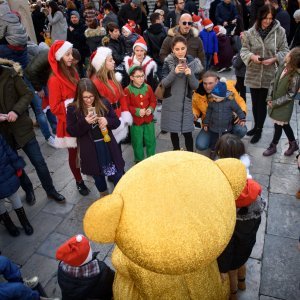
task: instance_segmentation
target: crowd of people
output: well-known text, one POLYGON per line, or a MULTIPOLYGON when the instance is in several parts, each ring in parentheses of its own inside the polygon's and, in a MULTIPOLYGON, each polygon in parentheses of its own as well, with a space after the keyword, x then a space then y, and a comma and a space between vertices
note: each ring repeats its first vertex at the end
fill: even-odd
MULTIPOLYGON (((12 221, 4 204, 4 199, 9 198, 27 236, 33 234, 34 230, 27 217, 18 192, 20 185, 25 192, 27 204, 34 205, 36 200, 32 183, 26 173, 24 160, 18 156, 17 150, 22 149, 33 165, 48 197, 62 204, 66 199, 56 189, 34 133, 33 124, 27 109, 31 106, 42 134, 50 147, 67 149, 69 166, 80 194, 86 197, 90 192, 81 174, 92 176, 101 198, 108 194, 107 179, 116 185, 124 173, 125 162, 123 158, 121 144, 127 142, 132 143, 134 162, 138 163, 156 153, 156 122, 155 111, 161 111, 161 134, 169 134, 173 150, 183 149, 178 136, 183 135, 186 151, 194 151, 193 132, 197 123, 201 122, 201 129, 196 138, 195 147, 199 152, 210 148, 210 159, 229 157, 240 159, 248 169, 250 163, 241 140, 246 135, 251 136, 250 143, 256 144, 261 138, 267 113, 274 122, 274 134, 271 144, 262 154, 267 157, 274 154, 283 129, 289 141, 289 147, 283 154, 287 156, 293 155, 299 148, 289 121, 293 112, 294 100, 300 88, 300 1, 256 0, 230 0, 200 1, 203 6, 198 10, 193 0, 174 0, 174 10, 169 9, 167 0, 157 0, 153 12, 149 11, 147 1, 134 0, 124 1, 119 8, 115 0, 91 1, 68 0, 46 1, 28 1, 30 8, 37 43, 29 39, 20 14, 11 10, 6 0, 0 1, 0 218, 10 235, 17 236, 21 233, 12 221), (250 89, 254 124, 248 132, 245 124, 247 117, 246 88, 250 89), (224 80, 219 74, 234 67, 236 80, 224 80)), ((235 242, 232 240, 219 261, 220 273, 230 272, 232 299, 236 299, 236 288, 244 289, 245 264, 255 243, 255 237, 264 205, 259 196, 261 191, 258 185, 251 177, 248 170, 247 188, 255 187, 254 199, 242 199, 237 205, 237 222, 234 239, 240 234, 247 242, 239 249, 243 254, 230 264, 228 257, 234 253, 235 242), (238 231, 245 229, 240 223, 249 225, 251 235, 238 231), (249 218, 245 218, 244 209, 249 207, 249 218), (241 283, 237 288, 236 277, 241 283)), ((66 272, 71 269, 61 264, 60 268, 66 272)))

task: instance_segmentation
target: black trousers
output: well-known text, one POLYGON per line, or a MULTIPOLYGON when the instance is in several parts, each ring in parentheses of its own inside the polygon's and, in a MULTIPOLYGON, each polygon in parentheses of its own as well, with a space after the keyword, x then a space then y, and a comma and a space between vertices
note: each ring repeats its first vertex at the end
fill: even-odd
POLYGON ((290 142, 295 141, 295 139, 293 131, 289 123, 282 126, 277 124, 274 124, 274 129, 275 129, 273 138, 272 143, 277 144, 279 144, 278 143, 280 139, 282 134, 282 131, 283 129, 289 141, 290 142))
MULTIPOLYGON (((185 144, 187 151, 193 152, 193 141, 192 132, 187 132, 189 133, 183 133, 183 135, 185 139, 185 144)), ((172 145, 173 145, 173 150, 180 150, 179 138, 178 133, 170 133, 172 145)))
POLYGON ((263 129, 264 122, 267 114, 267 107, 266 100, 268 92, 268 89, 264 88, 250 88, 251 97, 252 103, 252 109, 254 120, 254 128, 259 129, 263 129))
POLYGON ((245 78, 243 77, 236 76, 236 81, 237 79, 235 87, 238 92, 240 95, 244 100, 246 103, 246 88, 244 84, 244 82, 245 78))

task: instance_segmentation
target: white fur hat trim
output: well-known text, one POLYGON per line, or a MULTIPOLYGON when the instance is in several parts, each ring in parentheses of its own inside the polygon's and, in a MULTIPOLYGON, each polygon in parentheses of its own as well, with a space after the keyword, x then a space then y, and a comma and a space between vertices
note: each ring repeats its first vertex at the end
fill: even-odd
POLYGON ((62 45, 55 53, 55 58, 57 61, 61 61, 59 60, 64 56, 67 51, 73 47, 73 44, 69 43, 71 42, 65 41, 62 45))
POLYGON ((112 55, 112 51, 110 48, 104 47, 100 47, 96 49, 98 50, 97 51, 92 61, 92 65, 96 70, 97 73, 101 68, 105 62, 106 58, 111 55, 112 55))

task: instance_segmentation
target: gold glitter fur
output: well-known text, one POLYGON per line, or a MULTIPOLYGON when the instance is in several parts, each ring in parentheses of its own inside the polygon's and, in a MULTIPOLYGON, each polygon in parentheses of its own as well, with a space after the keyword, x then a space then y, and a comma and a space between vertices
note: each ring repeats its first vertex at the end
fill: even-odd
POLYGON ((183 151, 173 151, 158 154, 143 161, 132 168, 125 174, 116 187, 113 193, 97 201, 88 209, 84 218, 84 231, 91 240, 101 243, 117 243, 112 255, 112 261, 116 271, 116 275, 114 283, 114 299, 202 299, 217 300, 228 299, 229 290, 228 281, 222 283, 218 269, 216 259, 229 242, 235 225, 235 200, 243 189, 246 181, 246 173, 244 165, 237 159, 224 159, 214 162, 204 156, 194 153, 183 151))

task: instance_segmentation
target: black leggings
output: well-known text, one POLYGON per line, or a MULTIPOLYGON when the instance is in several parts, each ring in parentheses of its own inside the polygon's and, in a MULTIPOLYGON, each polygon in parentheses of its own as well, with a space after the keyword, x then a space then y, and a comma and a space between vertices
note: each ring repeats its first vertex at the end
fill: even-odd
POLYGON ((264 88, 250 88, 251 97, 252 101, 252 109, 254 120, 254 128, 258 129, 262 129, 264 124, 265 119, 267 114, 267 107, 266 100, 268 92, 268 89, 264 88))
MULTIPOLYGON (((193 140, 192 133, 190 132, 186 133, 183 133, 183 135, 185 139, 185 144, 187 151, 193 152, 193 140)), ((172 133, 172 132, 170 133, 171 141, 173 146, 173 150, 180 150, 179 138, 178 133, 172 133)))
POLYGON ((275 130, 272 142, 274 144, 278 144, 278 143, 280 139, 282 134, 282 131, 283 129, 289 141, 290 142, 295 141, 295 139, 293 131, 289 123, 282 126, 277 124, 274 124, 274 128, 275 130))
POLYGON ((236 76, 236 83, 235 87, 236 89, 240 95, 244 100, 246 103, 246 88, 244 84, 244 79, 246 78, 242 77, 236 76))

